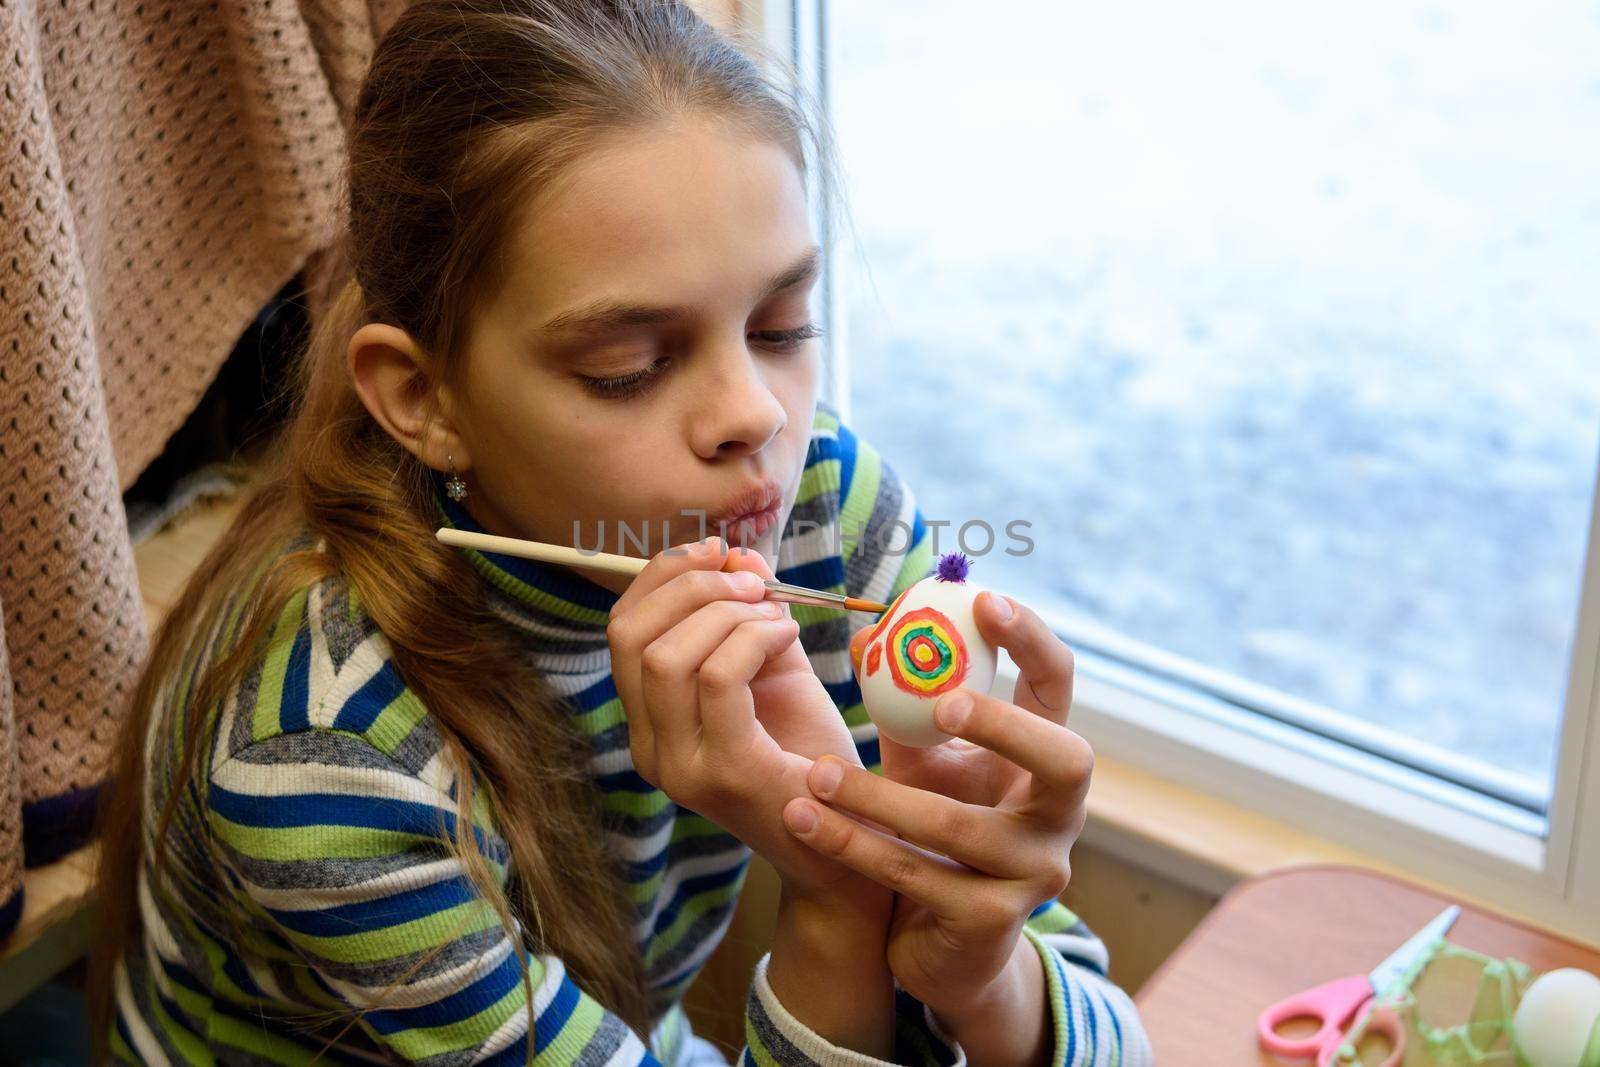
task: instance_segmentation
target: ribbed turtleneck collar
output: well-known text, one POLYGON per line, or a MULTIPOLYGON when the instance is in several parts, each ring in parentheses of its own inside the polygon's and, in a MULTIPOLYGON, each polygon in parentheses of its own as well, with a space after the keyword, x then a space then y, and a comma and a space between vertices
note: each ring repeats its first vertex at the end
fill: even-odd
MULTIPOLYGON (((621 595, 592 581, 573 568, 498 553, 458 547, 485 582, 490 602, 498 614, 521 631, 536 662, 548 672, 583 673, 609 668, 609 647, 605 632, 610 610, 621 595)), ((486 532, 461 503, 450 499, 444 491, 444 476, 433 477, 434 500, 442 525, 473 532, 486 532)))

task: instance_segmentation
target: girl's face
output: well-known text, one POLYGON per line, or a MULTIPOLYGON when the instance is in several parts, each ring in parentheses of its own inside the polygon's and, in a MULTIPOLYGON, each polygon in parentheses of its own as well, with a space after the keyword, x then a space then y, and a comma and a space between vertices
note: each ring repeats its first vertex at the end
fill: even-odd
MULTIPOLYGON (((727 539, 757 549, 776 569, 778 540, 794 501, 806 455, 819 380, 819 357, 810 304, 819 265, 798 168, 779 145, 734 134, 712 124, 687 120, 613 139, 586 156, 524 214, 508 244, 504 285, 472 324, 461 391, 451 399, 449 419, 462 444, 455 458, 471 489, 464 505, 488 532, 640 556, 719 533, 718 517, 770 507, 759 524, 728 521, 727 539)), ((629 578, 584 570, 584 576, 620 593, 629 578)))

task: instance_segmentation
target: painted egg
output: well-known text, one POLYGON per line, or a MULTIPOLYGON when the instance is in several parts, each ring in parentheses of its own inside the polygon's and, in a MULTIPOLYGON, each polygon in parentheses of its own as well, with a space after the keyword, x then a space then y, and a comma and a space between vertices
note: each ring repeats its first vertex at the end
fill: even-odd
POLYGON ((895 599, 871 630, 860 651, 855 671, 867 714, 882 735, 909 747, 926 747, 942 743, 952 736, 934 726, 933 709, 941 696, 958 688, 986 695, 994 682, 998 650, 980 635, 973 613, 974 600, 983 588, 966 580, 969 564, 962 553, 951 553, 940 558, 937 573, 916 583, 895 599))
POLYGON ((1515 1011, 1512 1024, 1512 1045, 1529 1067, 1576 1067, 1596 1062, 1600 1055, 1600 978, 1580 969, 1562 968, 1541 975, 1524 992, 1515 1011))

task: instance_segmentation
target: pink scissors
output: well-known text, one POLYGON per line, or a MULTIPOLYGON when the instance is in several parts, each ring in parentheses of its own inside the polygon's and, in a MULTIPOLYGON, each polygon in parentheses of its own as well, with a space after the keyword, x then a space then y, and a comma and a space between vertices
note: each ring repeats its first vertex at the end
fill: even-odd
MULTIPOLYGON (((1268 1007, 1258 1018, 1258 1037, 1263 1049, 1289 1059, 1315 1059, 1318 1067, 1329 1067, 1345 1041, 1345 1031, 1378 996, 1387 993, 1419 960, 1432 953, 1435 941, 1446 933, 1460 913, 1460 906, 1453 905, 1445 909, 1368 974, 1351 976, 1308 989, 1268 1007), (1275 1033, 1277 1027, 1294 1018, 1309 1018, 1319 1022, 1319 1030, 1307 1038, 1287 1038, 1275 1033)), ((1397 1015, 1386 1009, 1374 1009, 1367 1020, 1366 1031, 1387 1037, 1393 1052, 1379 1067, 1398 1067, 1403 1058, 1403 1027, 1397 1015)))

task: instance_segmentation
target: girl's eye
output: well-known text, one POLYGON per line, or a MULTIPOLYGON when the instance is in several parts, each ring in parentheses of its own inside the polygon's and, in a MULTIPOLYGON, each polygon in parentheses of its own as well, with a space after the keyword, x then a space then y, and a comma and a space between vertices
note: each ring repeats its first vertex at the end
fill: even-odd
MULTIPOLYGON (((671 362, 670 358, 661 358, 642 370, 618 377, 604 378, 579 376, 580 383, 593 395, 608 399, 627 399, 642 394, 653 385, 654 381, 671 362)), ((801 327, 789 330, 760 331, 752 334, 767 348, 781 352, 792 351, 805 341, 823 335, 823 331, 816 323, 809 323, 801 327)))
POLYGON ((823 335, 823 330, 815 323, 809 323, 799 328, 790 330, 762 331, 751 335, 762 340, 767 347, 780 351, 790 351, 796 348, 803 342, 823 335))
POLYGON ((642 370, 618 377, 602 378, 579 376, 580 383, 595 396, 610 399, 625 399, 641 394, 648 389, 670 360, 663 357, 642 370))

